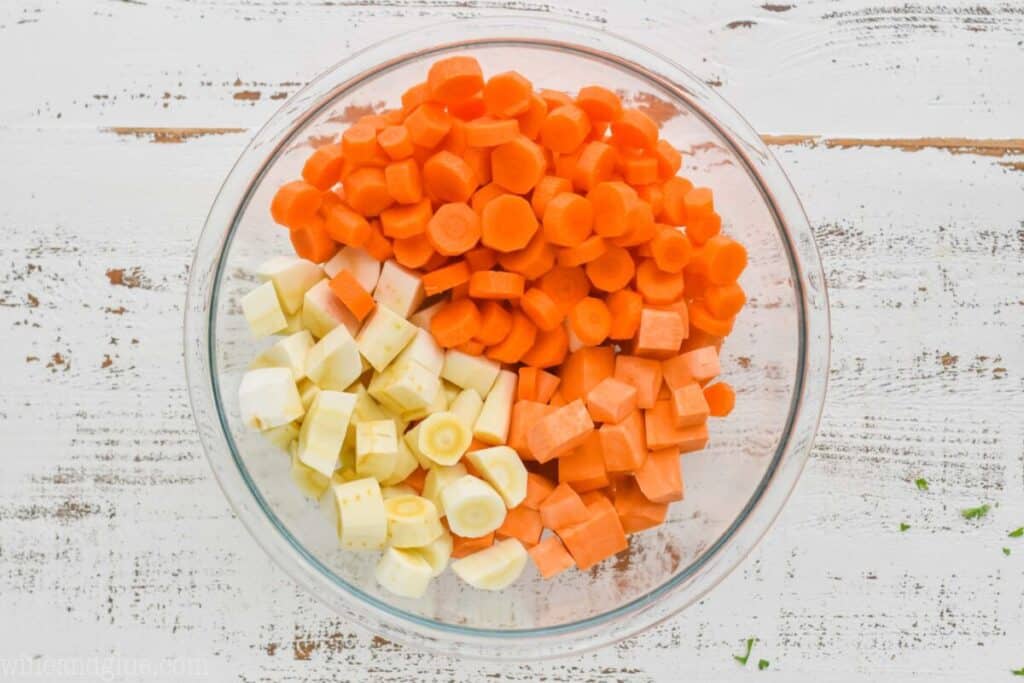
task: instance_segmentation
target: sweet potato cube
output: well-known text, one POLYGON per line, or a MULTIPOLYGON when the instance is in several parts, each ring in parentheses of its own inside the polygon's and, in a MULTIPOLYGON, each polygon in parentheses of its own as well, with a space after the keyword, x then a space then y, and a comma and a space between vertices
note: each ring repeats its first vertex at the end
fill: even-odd
POLYGON ((545 477, 539 474, 532 472, 528 472, 527 477, 527 492, 526 497, 521 504, 526 507, 537 510, 542 502, 555 489, 555 484, 545 477))
POLYGON ((639 410, 635 411, 618 424, 605 424, 599 430, 605 466, 607 472, 630 472, 640 467, 643 463, 647 453, 644 419, 639 410))
POLYGON ((676 426, 672 405, 669 400, 659 400, 652 409, 645 411, 645 423, 647 448, 653 451, 675 446, 682 452, 687 452, 701 449, 707 444, 708 434, 706 422, 696 426, 681 428, 676 426))
POLYGON ((662 385, 662 364, 658 360, 619 354, 615 360, 614 378, 631 385, 636 389, 636 406, 641 409, 649 409, 654 405, 659 389, 662 385))
POLYGON ((679 448, 673 446, 648 453, 645 463, 634 473, 636 483, 646 498, 651 501, 658 503, 666 503, 683 500, 684 494, 684 487, 681 468, 679 448))
POLYGON ((534 460, 528 445, 527 436, 530 428, 546 416, 554 412, 557 408, 539 402, 522 400, 514 403, 511 415, 508 441, 508 445, 519 453, 522 460, 534 460))
POLYGON ((588 518, 582 522, 564 529, 557 533, 581 570, 585 570, 605 559, 627 548, 628 544, 620 519, 613 505, 607 500, 595 502, 587 508, 588 518))
POLYGON ((596 421, 608 423, 617 423, 636 410, 637 389, 632 385, 608 376, 589 391, 587 398, 587 406, 592 418, 596 421))
POLYGON ((703 423, 707 420, 710 410, 701 387, 697 382, 690 382, 672 390, 670 401, 675 419, 675 425, 681 428, 695 426, 703 423))
POLYGON ((528 548, 538 543, 543 529, 540 512, 521 505, 509 510, 508 511, 502 524, 495 532, 496 537, 500 539, 509 538, 516 538, 528 548))
POLYGON ((663 375, 666 382, 672 390, 694 381, 703 384, 719 374, 721 370, 718 352, 713 346, 706 346, 683 353, 666 360, 662 364, 663 375))
POLYGON ((543 578, 548 579, 562 572, 575 566, 575 562, 561 541, 557 536, 550 536, 528 550, 529 555, 543 578))
POLYGON ((586 507, 576 492, 569 486, 563 483, 558 485, 552 492, 541 504, 539 512, 543 526, 557 531, 563 528, 578 524, 587 519, 586 507))
POLYGON ((634 353, 641 356, 660 359, 667 358, 678 353, 681 345, 686 336, 686 328, 677 312, 648 308, 644 308, 641 313, 640 326, 637 332, 634 347, 634 353))
POLYGON ((582 400, 577 399, 557 409, 534 424, 527 433, 527 444, 530 452, 537 461, 542 463, 570 452, 582 443, 595 428, 582 400))
POLYGON ((568 402, 585 397, 600 381, 614 374, 615 360, 614 350, 606 345, 595 347, 583 347, 570 354, 562 366, 561 375, 561 382, 558 388, 558 392, 568 402))
POLYGON ((631 480, 626 480, 616 490, 615 494, 614 507, 625 533, 633 533, 659 525, 665 520, 668 508, 668 503, 654 502, 645 497, 637 483, 631 480))

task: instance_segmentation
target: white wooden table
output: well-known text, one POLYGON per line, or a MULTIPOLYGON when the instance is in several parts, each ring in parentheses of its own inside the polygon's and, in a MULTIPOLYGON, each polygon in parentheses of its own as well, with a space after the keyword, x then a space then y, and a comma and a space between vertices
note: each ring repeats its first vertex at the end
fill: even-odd
POLYGON ((230 0, 5 0, 0 6, 0 324, 4 340, 0 374, 0 680, 20 680, 43 667, 119 666, 126 681, 133 666, 195 666, 217 681, 540 680, 1000 681, 1024 664, 1024 541, 1006 535, 1024 523, 1024 76, 1024 13, 1019 2, 886 3, 876 0, 569 2, 230 0), (575 660, 502 668, 427 656, 392 645, 335 618, 268 561, 234 518, 214 482, 194 432, 182 368, 181 317, 190 256, 214 192, 255 128, 306 80, 357 47, 418 25, 497 11, 566 16, 655 45, 714 85, 766 135, 805 203, 821 247, 832 301, 833 357, 830 393, 813 458, 779 523, 748 561, 698 606, 643 637, 575 660), (770 659, 768 670, 741 669, 732 657, 749 635, 760 638, 751 660, 770 659), (959 510, 985 502, 994 506, 984 520, 967 522, 959 510))

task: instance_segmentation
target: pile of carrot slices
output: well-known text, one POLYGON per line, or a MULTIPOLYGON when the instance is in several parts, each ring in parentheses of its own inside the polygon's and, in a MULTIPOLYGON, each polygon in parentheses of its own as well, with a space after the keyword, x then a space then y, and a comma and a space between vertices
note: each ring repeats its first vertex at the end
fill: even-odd
MULTIPOLYGON (((659 125, 641 109, 627 107, 615 92, 594 84, 575 94, 537 88, 514 70, 485 78, 475 58, 455 55, 432 64, 426 79, 401 94, 401 107, 361 117, 335 142, 318 147, 303 167, 302 178, 280 188, 271 204, 273 220, 288 228, 296 254, 317 263, 327 261, 341 245, 361 248, 380 261, 392 259, 420 276, 429 304, 438 303, 428 327, 440 346, 486 357, 518 370, 519 382, 509 441, 531 469, 529 496, 496 534, 521 539, 546 578, 572 565, 584 569, 625 547, 627 535, 663 522, 668 504, 684 497, 678 454, 703 448, 709 438, 705 419, 729 414, 735 394, 727 382, 712 383, 719 373, 718 351, 747 298, 737 281, 747 263, 746 249, 724 233, 711 190, 679 176, 683 155, 659 135, 659 125), (541 540, 543 528, 557 532, 541 540)), ((373 305, 368 293, 343 272, 331 284, 332 291, 361 320, 373 305)))

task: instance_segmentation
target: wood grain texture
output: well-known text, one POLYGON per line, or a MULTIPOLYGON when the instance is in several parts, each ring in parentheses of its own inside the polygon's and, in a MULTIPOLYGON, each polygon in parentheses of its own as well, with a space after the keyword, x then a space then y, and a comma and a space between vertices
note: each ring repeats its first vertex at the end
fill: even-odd
POLYGON ((0 5, 0 151, 0 230, 0 329, 5 330, 0 416, 0 657, 199 657, 217 681, 457 680, 568 681, 741 680, 751 676, 787 682, 1002 680, 1024 663, 1024 544, 1005 535, 1024 522, 1024 90, 1008 86, 1024 69, 1024 13, 1017 3, 727 2, 509 2, 249 0, 135 0, 11 0, 0 5), (804 202, 822 250, 832 303, 833 361, 829 396, 815 451, 800 486, 772 532, 744 564, 703 602, 641 638, 577 659, 510 667, 458 662, 405 650, 336 619, 268 562, 232 516, 206 465, 191 421, 181 357, 182 306, 192 249, 217 187, 255 128, 312 76, 358 47, 427 22, 501 12, 571 18, 625 34, 663 51, 713 85, 766 135, 804 202), (732 658, 748 635, 761 638, 753 657, 772 661, 767 672, 741 671, 732 658), (978 522, 963 521, 958 510, 985 502, 998 506, 978 522), (929 479, 929 492, 913 487, 917 476, 929 479))

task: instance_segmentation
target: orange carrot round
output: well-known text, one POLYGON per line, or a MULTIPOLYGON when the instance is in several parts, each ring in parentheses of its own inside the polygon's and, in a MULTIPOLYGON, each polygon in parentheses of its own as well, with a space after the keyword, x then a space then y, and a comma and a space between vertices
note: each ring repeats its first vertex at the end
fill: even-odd
POLYGON ((520 133, 517 119, 494 119, 487 116, 466 122, 466 141, 470 147, 494 147, 510 141, 520 133))
POLYGON ((549 89, 542 89, 537 94, 544 100, 549 112, 560 106, 573 103, 572 98, 567 94, 560 91, 549 89))
POLYGON ((502 341, 486 349, 486 355, 493 360, 506 363, 517 363, 530 350, 533 345, 537 335, 536 326, 522 313, 517 311, 512 314, 512 319, 510 331, 502 341))
POLYGON ((491 155, 492 180, 511 192, 522 195, 528 193, 543 177, 547 164, 544 154, 540 146, 522 134, 512 140, 494 148, 491 155))
POLYGON ((657 181, 659 177, 658 164, 657 160, 653 157, 649 156, 631 156, 624 158, 621 162, 621 168, 624 179, 627 183, 635 187, 637 186, 648 185, 657 181))
POLYGON ((371 160, 380 150, 377 140, 377 132, 372 125, 355 123, 343 132, 341 144, 344 157, 354 163, 363 164, 371 160))
POLYGON ((669 228, 658 232, 651 242, 651 252, 659 270, 671 273, 679 273, 688 264, 692 254, 692 246, 688 238, 677 230, 669 228))
POLYGON ((405 117, 422 104, 430 100, 431 95, 429 84, 425 81, 414 85, 405 90, 401 96, 402 111, 405 117))
POLYGON ((408 158, 413 155, 414 147, 408 129, 403 125, 391 125, 383 129, 377 133, 377 142, 383 150, 391 159, 396 161, 408 158))
POLYGON ((344 159, 341 144, 330 144, 319 147, 306 161, 302 171, 303 179, 318 189, 326 191, 339 181, 342 166, 344 159))
POLYGON ((733 317, 742 309, 746 302, 746 296, 740 285, 736 282, 718 286, 709 286, 704 292, 704 303, 710 313, 718 319, 727 319, 733 317))
POLYGON ((663 197, 662 213, 659 217, 662 221, 675 226, 681 226, 687 223, 687 216, 685 202, 685 197, 693 187, 692 183, 684 178, 678 177, 672 177, 665 181, 662 187, 663 197))
POLYGON ((471 271, 484 270, 488 270, 498 263, 498 255, 492 250, 485 247, 478 247, 465 253, 465 259, 471 270, 471 271))
POLYGON ((544 175, 532 191, 531 198, 531 205, 538 218, 543 218, 545 208, 550 200, 555 196, 562 193, 572 192, 572 187, 571 183, 568 179, 552 175, 544 175))
POLYGON ((574 150, 584 142, 591 129, 591 123, 584 110, 573 104, 567 104, 550 111, 547 115, 541 127, 540 138, 545 147, 559 153, 568 153, 574 150))
POLYGON ((604 254, 608 247, 603 238, 598 235, 593 235, 578 245, 561 249, 558 253, 558 263, 562 266, 570 267, 582 265, 594 260, 604 254))
POLYGON ((361 246, 365 250, 376 260, 382 262, 390 258, 393 254, 393 249, 390 240, 383 235, 381 223, 378 219, 369 221, 369 233, 365 241, 361 246))
POLYGON ((520 361, 528 366, 538 368, 547 368, 561 365, 568 353, 568 336, 563 325, 559 325, 547 331, 538 331, 530 350, 521 357, 520 361))
POLYGON ((481 325, 474 339, 488 347, 499 343, 508 335, 512 327, 512 314, 498 301, 486 300, 480 303, 481 325))
POLYGON ((612 322, 608 337, 615 340, 625 340, 632 339, 639 328, 643 306, 643 297, 632 290, 626 289, 621 289, 609 294, 606 299, 606 303, 612 316, 612 322))
POLYGON ((695 271, 705 276, 710 283, 718 285, 728 284, 736 281, 747 265, 747 251, 740 243, 721 235, 714 235, 701 248, 695 251, 692 260, 695 271))
POLYGON ((555 252, 552 246, 547 243, 542 234, 539 230, 524 248, 516 251, 498 254, 498 263, 506 270, 518 273, 527 279, 532 280, 542 276, 551 269, 555 261, 555 252))
POLYGON ((636 188, 637 196, 643 201, 647 202, 651 207, 652 212, 656 218, 662 214, 664 198, 664 194, 661 183, 652 183, 650 184, 641 186, 636 188))
POLYGON ((481 316, 474 302, 469 298, 446 302, 431 320, 431 332, 440 346, 448 348, 456 347, 469 341, 479 332, 481 323, 481 316))
POLYGON ((543 218, 544 236, 550 243, 561 246, 578 246, 591 234, 594 216, 590 202, 585 198, 573 193, 562 193, 554 197, 547 203, 543 218))
POLYGON ((422 172, 424 187, 429 196, 445 202, 468 202, 476 187, 477 180, 474 172, 465 160, 449 151, 443 150, 430 157, 423 166, 422 172))
POLYGON ((370 236, 370 226, 366 219, 340 202, 333 205, 325 211, 326 225, 326 231, 336 241, 351 246, 358 247, 362 246, 370 236))
POLYGON ((401 161, 392 162, 385 167, 384 172, 386 187, 389 195, 399 204, 413 204, 419 202, 422 198, 422 180, 419 165, 412 159, 406 159, 401 161))
POLYGON ((600 257, 586 264, 585 268, 586 274, 590 281, 596 288, 606 292, 613 292, 626 286, 633 278, 635 271, 635 265, 632 258, 627 250, 621 247, 611 247, 600 257))
POLYGON ((463 254, 477 245, 481 235, 480 217, 466 203, 446 203, 438 208, 426 225, 426 235, 434 249, 439 253, 448 256, 455 256, 463 254))
POLYGON ((273 198, 271 205, 271 212, 273 220, 280 225, 294 229, 314 218, 321 204, 323 193, 311 184, 304 181, 293 181, 280 187, 273 198))
POLYGON ((541 128, 548 111, 547 103, 537 94, 535 93, 531 95, 529 105, 526 111, 517 117, 518 128, 521 133, 532 140, 536 140, 540 134, 541 128))
POLYGON ((395 239, 393 243, 394 258, 400 264, 408 268, 417 269, 425 266, 435 253, 429 240, 422 233, 408 237, 395 239))
POLYGON ((289 234, 290 240, 297 255, 304 259, 318 263, 322 263, 330 259, 337 251, 338 245, 327 233, 324 220, 317 216, 313 216, 303 226, 291 230, 289 234))
POLYGON ((557 303, 563 315, 567 315, 572 306, 590 292, 590 282, 583 268, 579 267, 564 267, 558 266, 547 271, 540 279, 539 287, 557 303))
POLYGON ((530 81, 514 70, 493 75, 484 86, 483 95, 486 111, 493 116, 505 118, 517 116, 528 110, 532 91, 532 85, 530 81))
POLYGON ((453 118, 444 109, 441 105, 431 102, 427 102, 418 106, 405 120, 404 124, 414 145, 428 149, 433 149, 442 141, 452 128, 453 118))
POLYGON ((443 292, 469 281, 471 271, 466 261, 458 261, 446 266, 429 270, 422 276, 421 280, 426 296, 432 296, 443 292))
POLYGON ((623 182, 607 181, 596 185, 588 192, 587 197, 592 205, 594 213, 594 232, 603 237, 609 238, 621 236, 629 230, 629 212, 632 206, 637 202, 638 198, 635 190, 623 182))
POLYGON ((692 328, 703 331, 710 335, 718 337, 726 337, 732 330, 734 322, 734 318, 722 319, 715 318, 701 301, 694 301, 687 304, 689 323, 692 328))
POLYGON ((523 294, 525 283, 523 276, 516 273, 497 271, 477 271, 471 274, 469 283, 470 287, 470 296, 479 299, 509 300, 519 298, 523 294))
POLYGON ((654 150, 654 154, 657 161, 659 175, 662 179, 666 179, 675 176, 681 168, 682 162, 682 157, 681 153, 665 140, 659 140, 656 144, 654 150))
POLYGON ((389 193, 385 176, 383 169, 375 167, 363 167, 352 172, 344 181, 344 188, 346 201, 350 207, 365 216, 376 216, 393 204, 394 200, 389 193))
POLYGON ((622 105, 619 96, 607 88, 595 85, 581 88, 576 99, 576 104, 583 109, 592 121, 609 122, 617 120, 622 115, 622 105))
POLYGON ((484 245, 501 252, 512 252, 526 247, 538 229, 538 221, 529 203, 522 197, 512 194, 504 194, 494 198, 484 206, 481 217, 482 229, 482 241, 484 245))
POLYGON ((403 205, 387 209, 381 213, 380 218, 384 235, 391 238, 407 238, 423 233, 432 215, 430 199, 424 198, 419 202, 411 205, 403 205))
POLYGON ((342 303, 359 321, 363 321, 373 310, 376 304, 370 295, 362 286, 352 273, 347 270, 341 270, 329 282, 329 287, 332 292, 342 303))
POLYGON ((582 343, 588 346, 595 346, 600 344, 609 336, 612 320, 611 313, 606 305, 602 300, 592 297, 585 297, 575 304, 570 313, 569 320, 573 332, 582 343))
POLYGON ((588 191, 599 183, 610 179, 615 171, 616 155, 614 148, 603 142, 593 141, 586 144, 582 149, 576 161, 572 179, 575 189, 582 191, 588 191))
POLYGON ((541 331, 548 331, 561 325, 564 315, 558 304, 546 293, 541 288, 533 287, 525 292, 520 299, 520 308, 541 331))
POLYGON ((470 206, 478 215, 482 213, 485 206, 493 199, 508 192, 498 184, 491 182, 479 188, 473 195, 470 201, 470 206))
POLYGON ((473 57, 460 55, 446 58, 436 61, 430 68, 428 72, 427 84, 431 98, 444 104, 450 104, 457 103, 470 97, 482 89, 484 84, 482 71, 477 60, 473 57))
POLYGON ((636 201, 629 208, 627 212, 627 232, 621 236, 609 238, 609 242, 614 246, 631 247, 647 243, 656 235, 657 229, 652 209, 646 202, 636 201))
POLYGON ((654 148, 658 138, 658 126, 648 115, 637 109, 624 109, 618 119, 611 123, 612 139, 618 144, 646 149, 654 148))
POLYGON ((731 385, 726 382, 718 382, 704 387, 703 392, 704 398, 708 405, 710 415, 716 417, 725 417, 731 413, 735 405, 735 392, 731 385))
POLYGON ((694 218, 707 215, 714 211, 713 195, 711 189, 704 187, 695 187, 688 192, 684 197, 684 201, 687 217, 694 218))
POLYGON ((660 270, 653 259, 648 259, 643 261, 637 269, 636 276, 636 283, 637 289, 647 303, 654 304, 668 304, 674 302, 682 296, 684 289, 684 280, 681 272, 670 273, 660 270))
POLYGON ((719 234, 721 230, 722 220, 720 215, 713 211, 711 213, 700 216, 687 216, 686 232, 692 243, 696 245, 701 245, 714 236, 719 234))

